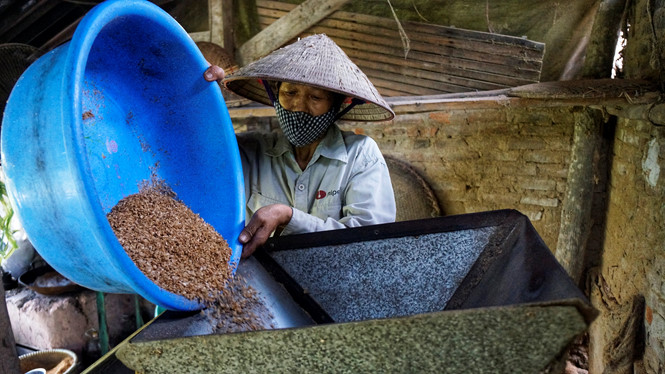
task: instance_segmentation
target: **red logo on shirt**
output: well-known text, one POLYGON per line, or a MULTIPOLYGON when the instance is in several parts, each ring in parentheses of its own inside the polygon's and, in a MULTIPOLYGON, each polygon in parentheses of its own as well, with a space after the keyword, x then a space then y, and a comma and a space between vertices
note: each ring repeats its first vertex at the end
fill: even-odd
POLYGON ((317 190, 316 197, 315 197, 318 201, 318 199, 322 199, 323 198, 327 196, 325 195, 327 195, 325 191, 321 190, 319 190, 318 192, 317 190))

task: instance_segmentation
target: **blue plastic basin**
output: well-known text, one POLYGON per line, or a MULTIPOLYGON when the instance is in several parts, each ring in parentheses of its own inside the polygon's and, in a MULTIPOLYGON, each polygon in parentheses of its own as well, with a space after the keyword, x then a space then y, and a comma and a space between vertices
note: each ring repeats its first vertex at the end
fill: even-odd
POLYGON ((9 197, 32 243, 43 258, 59 272, 84 287, 109 293, 138 293, 155 304, 173 310, 196 310, 202 305, 160 288, 146 277, 134 264, 121 246, 105 216, 120 199, 137 192, 142 181, 150 180, 153 173, 166 182, 184 203, 211 225, 228 241, 232 249, 231 265, 234 271, 243 248, 237 239, 244 225, 244 189, 238 148, 232 125, 218 85, 204 80, 203 73, 208 64, 186 32, 174 19, 156 5, 144 0, 109 0, 95 7, 82 19, 71 41, 46 54, 27 69, 15 86, 7 103, 2 126, 2 160, 9 197))

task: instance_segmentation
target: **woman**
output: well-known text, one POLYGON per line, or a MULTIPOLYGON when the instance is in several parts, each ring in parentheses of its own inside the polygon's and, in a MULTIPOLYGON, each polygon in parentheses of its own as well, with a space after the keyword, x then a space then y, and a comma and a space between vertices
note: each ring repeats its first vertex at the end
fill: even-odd
MULTIPOLYGON (((387 165, 376 143, 369 137, 341 131, 334 122, 339 119, 358 121, 391 120, 395 115, 369 80, 335 43, 325 35, 314 35, 298 41, 244 67, 224 80, 226 87, 237 94, 258 102, 274 106, 282 132, 268 134, 246 133, 238 135, 246 189, 248 223, 238 239, 244 244, 242 258, 248 257, 273 234, 284 235, 336 229, 391 222, 395 221, 395 201, 387 165)), ((223 69, 212 65, 204 74, 207 81, 224 79, 223 69)))

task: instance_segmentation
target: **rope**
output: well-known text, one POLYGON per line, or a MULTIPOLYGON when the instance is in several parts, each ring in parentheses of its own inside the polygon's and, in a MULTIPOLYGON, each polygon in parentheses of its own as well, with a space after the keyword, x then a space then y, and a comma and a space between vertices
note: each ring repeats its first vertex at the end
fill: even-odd
POLYGON ((416 6, 416 5, 412 0, 412 4, 414 9, 419 17, 426 22, 428 23, 431 22, 427 19, 421 14, 416 6))
POLYGON ((396 22, 397 22, 398 30, 400 37, 401 38, 404 50, 404 58, 406 59, 409 51, 410 49, 410 40, 407 35, 401 24, 391 3, 390 0, 385 0, 387 1, 396 22))
POLYGON ((651 47, 650 64, 653 69, 657 69, 660 78, 661 84, 661 91, 664 87, 663 81, 663 71, 659 56, 663 56, 662 50, 661 43, 659 43, 655 25, 654 22, 654 17, 652 11, 652 0, 646 0, 647 5, 646 9, 650 27, 651 29, 651 47))

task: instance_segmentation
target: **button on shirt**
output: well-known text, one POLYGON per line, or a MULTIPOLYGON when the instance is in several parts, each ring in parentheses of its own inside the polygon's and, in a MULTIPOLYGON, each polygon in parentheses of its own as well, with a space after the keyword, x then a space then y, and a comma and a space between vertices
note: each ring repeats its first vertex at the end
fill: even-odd
POLYGON ((369 225, 395 221, 395 199, 386 163, 376 143, 369 137, 340 130, 337 125, 331 125, 306 168, 302 171, 297 162, 291 145, 282 134, 244 133, 237 136, 245 180, 246 206, 246 222, 261 207, 272 204, 280 203, 293 207, 293 217, 284 229, 282 235, 328 230, 369 225))

